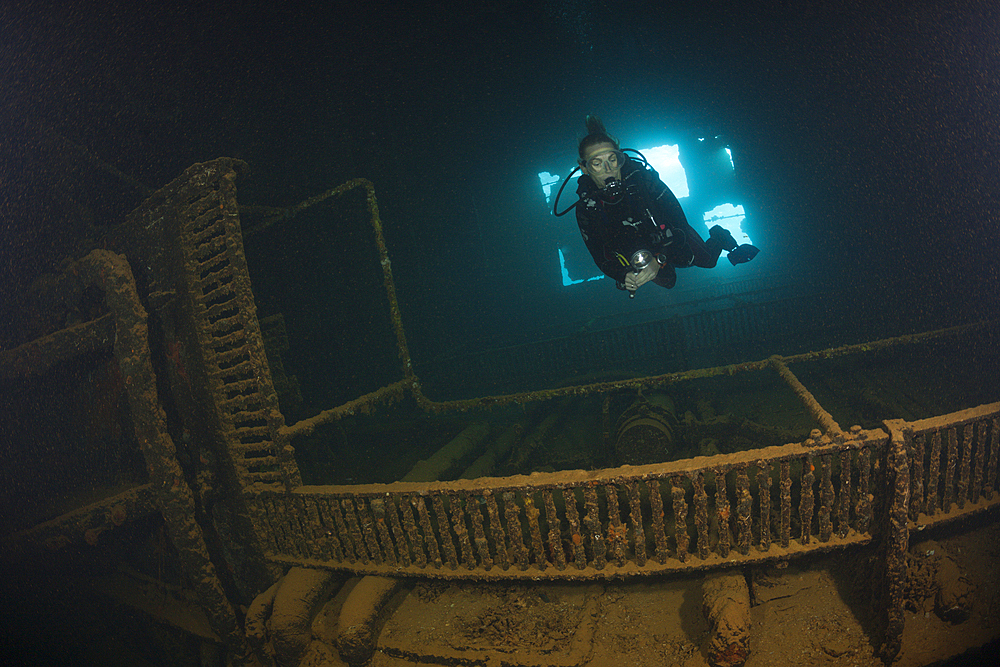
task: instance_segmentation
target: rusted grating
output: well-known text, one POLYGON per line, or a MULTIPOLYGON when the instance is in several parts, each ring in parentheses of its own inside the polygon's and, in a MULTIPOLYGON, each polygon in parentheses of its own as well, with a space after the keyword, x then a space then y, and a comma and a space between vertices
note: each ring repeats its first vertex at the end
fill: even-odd
POLYGON ((235 171, 220 166, 205 169, 190 181, 197 187, 198 199, 189 202, 179 219, 180 249, 183 255, 183 266, 193 303, 193 316, 199 344, 211 392, 215 399, 217 416, 232 460, 245 479, 244 485, 298 483, 298 470, 293 461, 280 458, 274 435, 283 424, 264 351, 244 253, 236 198, 235 171))

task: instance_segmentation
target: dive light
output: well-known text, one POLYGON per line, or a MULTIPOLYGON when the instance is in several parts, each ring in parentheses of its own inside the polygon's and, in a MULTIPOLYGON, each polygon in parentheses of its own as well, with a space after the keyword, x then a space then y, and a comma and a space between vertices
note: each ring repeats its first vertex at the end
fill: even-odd
MULTIPOLYGON (((654 256, 652 252, 644 249, 640 249, 633 254, 630 260, 630 264, 634 274, 637 274, 647 267, 654 260, 654 256)), ((635 290, 629 290, 629 298, 634 298, 635 294, 635 290)))

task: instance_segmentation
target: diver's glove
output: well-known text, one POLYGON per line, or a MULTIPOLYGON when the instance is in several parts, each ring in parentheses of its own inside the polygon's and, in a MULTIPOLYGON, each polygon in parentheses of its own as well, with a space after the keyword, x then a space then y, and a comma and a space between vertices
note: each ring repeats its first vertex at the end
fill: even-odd
POLYGON ((734 266, 751 261, 759 252, 759 249, 752 245, 748 244, 743 244, 728 253, 727 257, 730 263, 734 266))

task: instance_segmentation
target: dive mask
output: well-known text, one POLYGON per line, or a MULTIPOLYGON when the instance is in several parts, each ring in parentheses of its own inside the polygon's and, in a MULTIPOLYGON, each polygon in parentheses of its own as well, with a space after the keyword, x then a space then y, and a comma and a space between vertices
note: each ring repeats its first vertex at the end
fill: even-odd
POLYGON ((592 176, 603 174, 615 174, 625 162, 625 154, 618 150, 611 150, 591 156, 586 162, 586 164, 592 176))
POLYGON ((620 178, 621 169, 627 158, 621 150, 611 149, 592 155, 580 165, 585 165, 587 172, 600 187, 602 196, 605 200, 612 201, 617 199, 621 196, 623 188, 620 178))

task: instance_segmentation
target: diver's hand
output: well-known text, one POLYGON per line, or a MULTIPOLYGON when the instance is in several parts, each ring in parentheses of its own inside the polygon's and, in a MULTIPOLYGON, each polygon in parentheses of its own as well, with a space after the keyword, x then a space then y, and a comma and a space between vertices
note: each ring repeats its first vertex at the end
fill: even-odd
POLYGON ((659 263, 655 261, 651 261, 643 270, 637 273, 633 271, 627 273, 625 279, 625 289, 633 292, 646 283, 654 279, 657 275, 660 267, 659 263))

